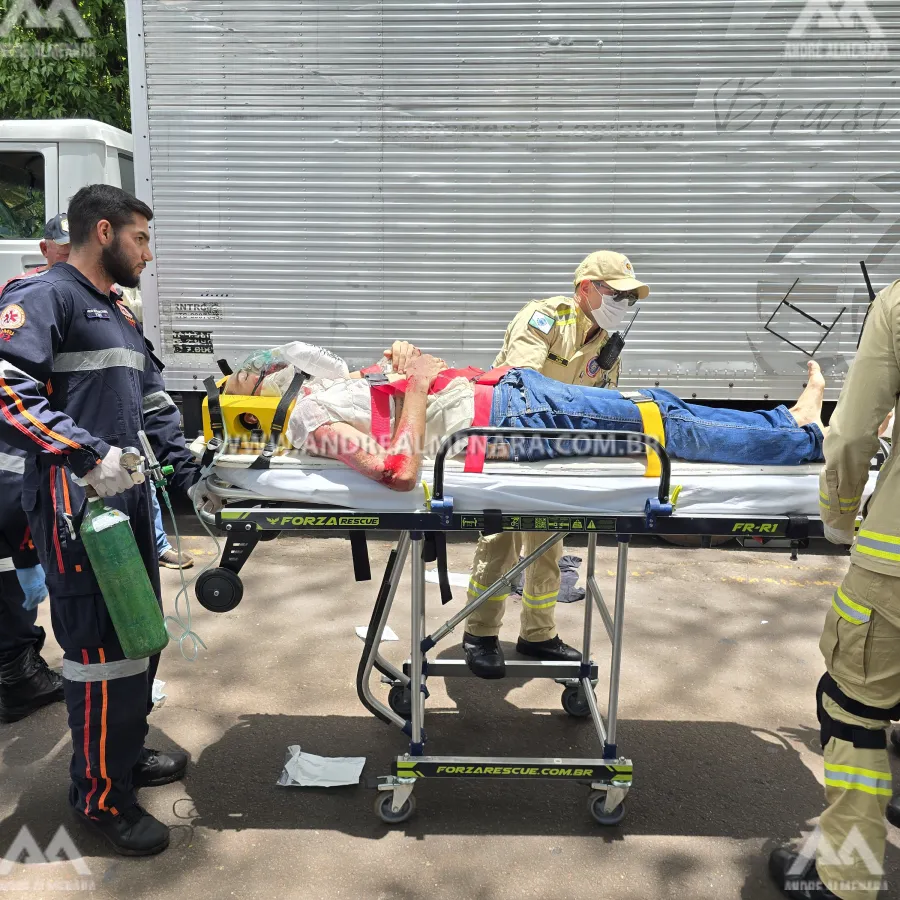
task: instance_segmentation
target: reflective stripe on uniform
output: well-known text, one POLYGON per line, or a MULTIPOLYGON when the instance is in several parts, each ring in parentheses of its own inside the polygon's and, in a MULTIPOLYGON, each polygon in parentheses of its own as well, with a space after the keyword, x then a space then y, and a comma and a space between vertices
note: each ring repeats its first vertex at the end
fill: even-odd
MULTIPOLYGON (((842 498, 838 498, 840 512, 852 512, 857 508, 862 498, 862 496, 850 499, 842 498)), ((820 490, 819 498, 822 505, 830 508, 831 502, 831 498, 820 490)))
MULTIPOLYGON (((45 436, 63 445, 76 450, 82 449, 81 445, 61 435, 49 428, 26 409, 18 395, 6 382, 4 378, 0 376, 0 390, 13 401, 14 411, 8 408, 5 402, 0 397, 0 411, 9 422, 20 431, 49 452, 60 455, 63 451, 48 444, 42 439, 33 433, 19 421, 14 416, 19 415, 45 436)), ((25 375, 14 367, 9 367, 15 372, 25 375)), ((0 371, 4 370, 0 361, 0 371)))
POLYGON ((860 530, 857 539, 857 552, 873 557, 891 560, 900 561, 900 538, 890 535, 881 534, 865 530, 860 530))
POLYGON ((143 673, 149 668, 149 659, 126 659, 117 661, 91 664, 84 664, 65 658, 63 662, 62 673, 63 678, 75 682, 95 682, 119 679, 143 673))
POLYGON ((833 597, 833 606, 837 613, 844 619, 854 625, 860 625, 870 621, 872 610, 854 602, 848 598, 841 588, 838 588, 833 597))
POLYGON ((891 773, 833 764, 825 762, 825 785, 850 790, 855 790, 874 795, 892 797, 892 780, 891 773))
POLYGON ((151 412, 159 411, 165 409, 176 406, 174 402, 168 393, 164 391, 159 391, 144 396, 142 402, 142 411, 145 415, 151 412))
POLYGON ((15 567, 12 558, 2 558, 0 561, 0 572, 5 572, 14 571, 15 567))
POLYGON ((575 313, 571 308, 565 308, 557 311, 556 321, 559 326, 563 326, 574 325, 577 320, 575 313))
POLYGON ((128 367, 143 373, 145 366, 145 354, 126 348, 106 348, 108 349, 59 353, 54 358, 54 372, 68 372, 93 371, 121 367, 128 367))
POLYGON ((532 609, 541 609, 548 608, 556 604, 559 591, 555 591, 541 595, 533 595, 523 592, 523 605, 532 609))
POLYGON ((23 457, 18 457, 4 452, 0 452, 0 471, 10 472, 16 474, 24 474, 25 461, 23 457))
MULTIPOLYGON (((472 578, 470 578, 468 592, 474 594, 479 594, 484 592, 489 586, 481 585, 472 578)), ((504 600, 508 592, 501 589, 502 592, 492 595, 489 599, 493 601, 500 601, 504 600)))

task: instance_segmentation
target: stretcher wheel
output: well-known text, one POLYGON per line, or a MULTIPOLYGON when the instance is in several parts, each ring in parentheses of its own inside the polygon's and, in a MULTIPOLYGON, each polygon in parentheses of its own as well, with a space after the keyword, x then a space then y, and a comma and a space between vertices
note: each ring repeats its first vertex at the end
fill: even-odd
POLYGON ((389 791, 385 791, 378 794, 374 807, 376 813, 381 820, 387 824, 399 824, 405 822, 414 814, 416 808, 415 797, 411 794, 399 810, 395 812, 392 808, 393 794, 389 791))
POLYGON ((616 826, 621 823, 625 816, 625 808, 624 801, 609 814, 604 809, 606 794, 604 791, 594 791, 589 795, 588 802, 588 808, 591 815, 597 823, 603 826, 610 827, 616 826))
POLYGON ((197 580, 195 587, 195 594, 200 604, 209 611, 220 613, 231 611, 240 603, 243 595, 243 586, 240 577, 235 573, 228 569, 217 567, 202 573, 197 580))
POLYGON ((263 542, 272 541, 276 539, 280 535, 281 531, 271 530, 263 530, 259 532, 259 541, 263 542))
POLYGON ((388 703, 391 709, 398 715, 405 719, 409 719, 411 712, 411 694, 409 686, 399 685, 393 685, 390 690, 388 696, 388 703))
POLYGON ((590 710, 588 703, 581 687, 579 686, 569 686, 564 689, 561 699, 562 706, 566 713, 577 718, 585 718, 590 716, 590 710))

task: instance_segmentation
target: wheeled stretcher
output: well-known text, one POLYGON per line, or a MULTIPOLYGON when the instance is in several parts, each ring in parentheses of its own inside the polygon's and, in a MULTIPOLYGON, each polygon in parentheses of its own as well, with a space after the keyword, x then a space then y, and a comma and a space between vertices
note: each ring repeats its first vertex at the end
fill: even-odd
MULTIPOLYGON (((421 492, 395 493, 336 462, 292 452, 271 456, 263 466, 247 467, 252 455, 219 453, 209 485, 228 504, 214 519, 228 539, 219 567, 205 572, 195 584, 200 604, 214 612, 233 609, 243 596, 239 572, 260 540, 274 539, 281 531, 331 532, 349 536, 357 580, 370 578, 365 534, 374 531, 402 532, 387 564, 374 605, 358 671, 357 688, 362 703, 379 719, 402 730, 409 738, 408 752, 395 758, 390 774, 381 779, 375 811, 387 823, 403 822, 415 811, 413 788, 420 779, 461 777, 566 779, 590 784, 589 810, 598 824, 617 825, 625 815, 624 799, 632 785, 633 764, 617 747, 617 726, 629 545, 635 535, 736 537, 790 547, 794 553, 824 532, 818 514, 818 465, 784 468, 673 463, 657 440, 649 435, 596 434, 608 442, 627 437, 656 454, 661 464, 659 481, 647 479, 645 466, 634 458, 557 460, 538 463, 490 463, 481 474, 464 473, 452 454, 472 436, 572 439, 593 433, 470 427, 443 442, 421 492), (470 675, 464 660, 433 660, 428 654, 488 598, 511 587, 518 574, 553 544, 574 533, 588 536, 582 662, 507 661, 507 677, 552 678, 563 687, 562 706, 569 715, 591 719, 603 752, 591 759, 433 756, 426 752, 425 711, 428 678, 470 675), (446 561, 446 532, 529 531, 547 533, 547 541, 429 635, 425 626, 425 562, 437 561, 442 601, 450 600, 446 561), (412 584, 409 658, 400 670, 381 656, 379 649, 403 568, 409 564, 412 584), (598 535, 615 536, 618 547, 614 599, 611 610, 597 583, 595 561, 598 535), (592 657, 594 613, 598 614, 611 644, 605 717, 594 692, 600 673, 592 657), (386 704, 372 688, 373 669, 389 687, 386 704)), ((199 438, 194 451, 201 456, 206 442, 199 438)))

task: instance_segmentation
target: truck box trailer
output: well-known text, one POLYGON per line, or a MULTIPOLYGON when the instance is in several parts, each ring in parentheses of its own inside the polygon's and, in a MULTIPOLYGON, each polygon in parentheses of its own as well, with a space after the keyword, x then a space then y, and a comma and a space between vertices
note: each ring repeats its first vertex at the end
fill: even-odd
POLYGON ((900 175, 896 159, 900 3, 802 0, 616 0, 457 0, 453 2, 304 0, 127 0, 137 194, 153 206, 156 261, 143 278, 147 331, 161 349, 171 389, 197 395, 219 356, 234 361, 253 348, 299 338, 329 347, 356 365, 374 360, 392 338, 406 338, 454 363, 490 365, 511 316, 529 299, 571 292, 574 268, 594 248, 620 249, 652 289, 624 349, 624 386, 663 385, 688 398, 737 401, 792 400, 803 384, 808 353, 821 361, 834 400, 853 355, 869 299, 858 265, 865 258, 877 289, 900 275, 900 175))

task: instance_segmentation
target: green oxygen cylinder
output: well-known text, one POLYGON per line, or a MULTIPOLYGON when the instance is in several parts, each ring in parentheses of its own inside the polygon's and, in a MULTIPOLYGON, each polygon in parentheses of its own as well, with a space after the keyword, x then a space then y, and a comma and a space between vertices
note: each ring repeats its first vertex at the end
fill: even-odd
POLYGON ((121 646, 126 657, 132 659, 149 657, 161 651, 169 641, 162 613, 131 529, 129 517, 120 511, 106 507, 98 496, 88 497, 85 513, 80 530, 80 535, 121 646))

